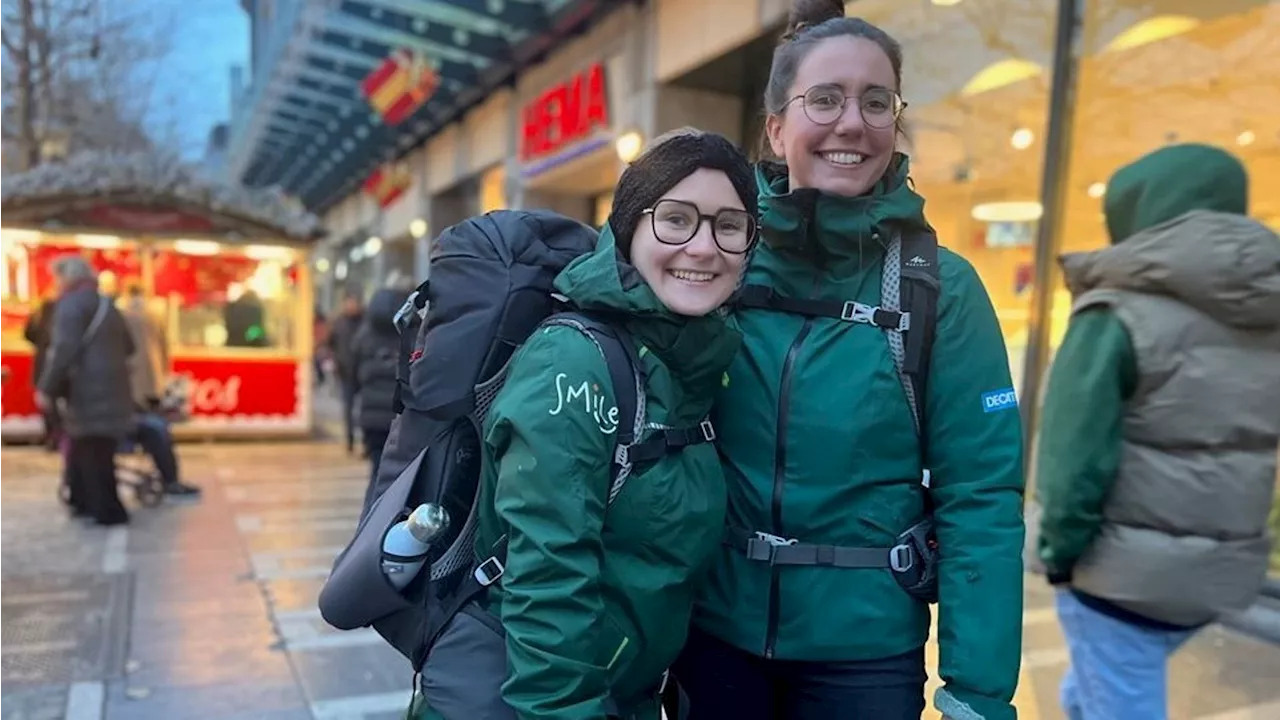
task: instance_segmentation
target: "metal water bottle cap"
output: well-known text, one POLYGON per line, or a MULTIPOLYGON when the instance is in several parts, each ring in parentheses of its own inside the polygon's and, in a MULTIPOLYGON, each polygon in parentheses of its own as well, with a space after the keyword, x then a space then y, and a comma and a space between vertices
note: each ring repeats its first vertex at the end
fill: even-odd
POLYGON ((448 513, 443 506, 433 503, 425 503, 418 506, 411 514, 407 520, 406 527, 412 536, 423 543, 429 543, 447 527, 450 521, 448 513))

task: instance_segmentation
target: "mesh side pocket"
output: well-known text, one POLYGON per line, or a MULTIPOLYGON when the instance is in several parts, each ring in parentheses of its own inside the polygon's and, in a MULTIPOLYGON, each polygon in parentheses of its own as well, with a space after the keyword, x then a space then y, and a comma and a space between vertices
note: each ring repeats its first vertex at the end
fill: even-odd
MULTIPOLYGON (((448 549, 431 566, 430 575, 432 582, 448 577, 470 566, 474 561, 474 546, 478 523, 477 503, 480 494, 478 486, 464 526, 448 549)), ((498 372, 490 378, 474 388, 475 406, 473 421, 483 445, 483 429, 489 413, 507 378, 514 354, 498 372)))

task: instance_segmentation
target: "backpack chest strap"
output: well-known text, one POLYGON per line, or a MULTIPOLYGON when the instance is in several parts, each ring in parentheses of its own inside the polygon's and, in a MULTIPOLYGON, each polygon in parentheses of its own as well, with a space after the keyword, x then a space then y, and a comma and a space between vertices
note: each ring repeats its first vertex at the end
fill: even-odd
POLYGON ((850 569, 890 569, 901 571, 908 569, 913 561, 908 548, 903 545, 886 548, 849 547, 817 544, 809 544, 759 531, 755 532, 727 526, 724 543, 742 553, 751 561, 768 563, 772 565, 821 566, 850 569))
POLYGON ((793 298, 777 294, 771 287, 760 285, 748 285, 743 287, 735 303, 739 307, 766 309, 812 317, 825 317, 852 323, 870 324, 886 330, 905 332, 911 328, 911 313, 871 306, 854 300, 828 300, 793 298))
POLYGON ((625 446, 626 460, 631 463, 641 463, 655 461, 669 454, 673 454, 693 445, 712 442, 717 438, 712 421, 708 417, 694 427, 679 429, 659 429, 644 441, 625 446))

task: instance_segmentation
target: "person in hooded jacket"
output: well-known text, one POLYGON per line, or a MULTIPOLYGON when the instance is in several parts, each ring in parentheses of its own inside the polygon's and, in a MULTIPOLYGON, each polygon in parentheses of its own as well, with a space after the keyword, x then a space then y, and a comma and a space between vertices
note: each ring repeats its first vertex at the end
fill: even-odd
MULTIPOLYGON (((941 680, 933 705, 952 720, 1012 720, 1021 649, 1023 503, 1022 439, 1005 345, 992 303, 971 264, 942 247, 937 258, 941 286, 920 433, 893 358, 890 333, 875 325, 766 308, 734 308, 733 320, 744 336, 743 348, 731 366, 714 413, 729 494, 727 538, 700 596, 690 641, 674 672, 690 696, 694 718, 917 720, 924 709, 925 647, 930 631, 930 605, 907 592, 888 566, 898 536, 925 517, 927 492, 936 524, 941 680), (772 553, 756 557, 732 538, 812 550, 810 562, 774 563, 772 553), (873 557, 881 567, 850 567, 853 557, 873 557), (992 408, 983 396, 1006 398, 992 408)), ((788 31, 776 50, 765 96, 767 143, 780 161, 757 165, 762 240, 744 280, 785 298, 880 306, 882 274, 899 269, 885 262, 890 246, 909 233, 933 235, 909 180, 909 158, 895 149, 902 115, 900 46, 886 32, 862 20, 845 17, 843 2, 796 2, 788 31)))
POLYGON ((68 504, 73 515, 89 518, 103 526, 127 524, 129 515, 119 498, 116 485, 114 456, 120 440, 133 429, 134 419, 128 360, 136 349, 125 320, 109 299, 99 292, 98 276, 88 262, 78 255, 66 255, 55 259, 50 267, 58 285, 59 294, 52 326, 49 354, 37 386, 37 403, 42 409, 59 411, 69 443, 66 459, 66 484, 69 490, 68 504))
POLYGON ((1160 149, 1117 171, 1107 185, 1104 209, 1111 247, 1062 257, 1062 268, 1075 301, 1071 320, 1052 367, 1043 405, 1043 426, 1038 443, 1036 492, 1042 507, 1038 551, 1051 583, 1058 587, 1057 608, 1073 660, 1060 694, 1067 714, 1073 720, 1115 718, 1155 720, 1167 717, 1166 659, 1200 628, 1228 612, 1244 610, 1256 597, 1267 572, 1270 543, 1266 525, 1276 484, 1276 452, 1280 429, 1280 238, 1263 224, 1247 217, 1248 177, 1240 161, 1219 148, 1189 143, 1160 149))
POLYGON ((394 403, 397 380, 397 366, 400 348, 400 336, 394 324, 394 316, 408 293, 394 288, 385 288, 376 292, 370 301, 363 317, 363 324, 351 341, 349 354, 351 386, 354 397, 354 420, 360 428, 366 454, 371 466, 371 478, 364 506, 369 506, 383 450, 396 413, 394 403))
MULTIPOLYGON (((705 441, 635 466, 610 504, 617 414, 609 367, 592 337, 573 327, 551 324, 535 332, 512 359, 509 375, 486 420, 476 546, 477 558, 483 561, 503 534, 508 540, 504 574, 481 602, 505 634, 505 682, 470 672, 458 683, 469 697, 501 697, 505 708, 488 708, 485 717, 548 720, 659 719, 659 693, 667 670, 683 646, 694 601, 694 585, 721 542, 726 492, 715 447, 705 441)), ((737 288, 745 260, 754 243, 756 198, 748 160, 720 135, 686 130, 659 137, 621 176, 596 250, 573 261, 557 278, 554 286, 577 310, 610 320, 632 336, 645 374, 643 440, 664 429, 698 427, 710 412, 712 400, 741 341, 718 310, 737 288)), ((444 638, 430 653, 423 677, 428 688, 438 684, 435 671, 462 673, 466 665, 451 658, 444 638)))

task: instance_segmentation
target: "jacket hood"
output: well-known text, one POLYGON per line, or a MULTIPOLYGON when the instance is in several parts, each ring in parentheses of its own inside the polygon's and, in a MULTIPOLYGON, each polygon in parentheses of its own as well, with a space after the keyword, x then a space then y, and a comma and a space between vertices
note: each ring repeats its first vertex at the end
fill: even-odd
POLYGON ((381 334, 397 334, 394 322, 394 316, 404 302, 407 293, 388 288, 375 291, 365 310, 363 321, 372 330, 381 334))
POLYGON ((896 152, 885 174, 869 192, 856 197, 835 195, 811 188, 790 189, 786 165, 774 162, 763 162, 756 165, 762 237, 770 247, 782 253, 800 257, 820 267, 852 259, 860 262, 868 256, 877 257, 884 249, 879 234, 910 227, 927 228, 923 210, 925 200, 912 189, 909 177, 909 158, 904 154, 896 152))
POLYGON ((663 304, 640 274, 618 251, 609 223, 605 223, 595 250, 572 261, 556 278, 554 285, 578 309, 617 319, 639 342, 652 351, 671 369, 678 381, 702 392, 708 392, 706 383, 717 383, 740 345, 740 335, 726 324, 724 313, 717 311, 702 317, 690 317, 673 313, 663 304))
POLYGON ((1219 148, 1196 144, 1181 144, 1157 150, 1118 170, 1108 182, 1104 203, 1107 228, 1113 244, 1119 243, 1142 231, 1167 222, 1192 210, 1208 210, 1239 215, 1247 215, 1248 195, 1248 178, 1245 169, 1238 159, 1219 148))
POLYGON ((1280 239, 1272 230, 1255 220, 1239 214, 1199 210, 1194 210, 1132 235, 1122 243, 1098 251, 1065 255, 1061 260, 1068 286, 1075 296, 1094 288, 1110 288, 1175 297, 1229 326, 1252 328, 1280 328, 1280 239))

